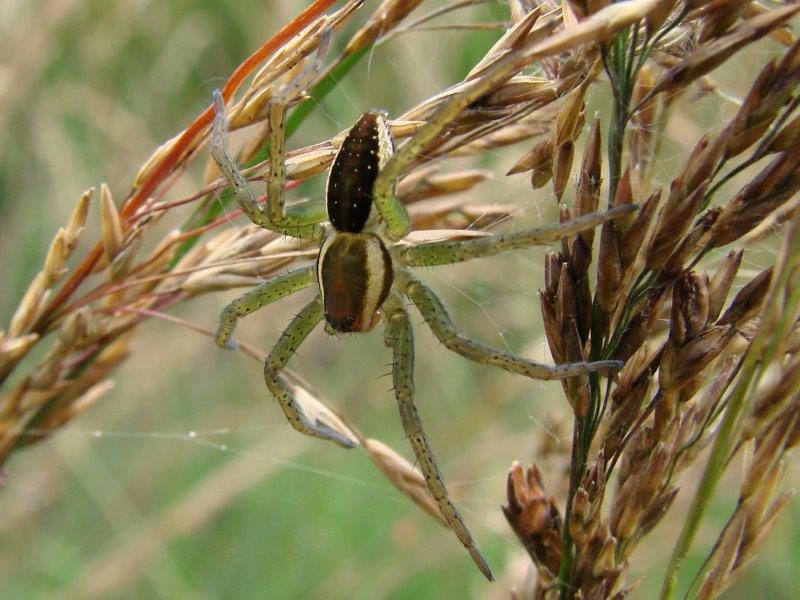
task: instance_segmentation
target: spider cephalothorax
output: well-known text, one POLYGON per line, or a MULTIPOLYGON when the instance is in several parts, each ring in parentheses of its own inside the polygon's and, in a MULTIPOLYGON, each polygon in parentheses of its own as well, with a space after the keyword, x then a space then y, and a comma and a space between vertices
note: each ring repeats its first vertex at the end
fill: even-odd
POLYGON ((334 330, 341 332, 362 332, 370 330, 380 321, 379 310, 388 296, 393 279, 392 261, 384 242, 378 235, 367 230, 377 230, 379 218, 373 207, 373 186, 378 173, 392 155, 394 145, 383 114, 378 112, 366 112, 351 128, 336 156, 330 171, 326 191, 326 204, 328 216, 334 231, 328 235, 321 248, 317 264, 317 272, 326 323, 334 330))
POLYGON ((327 238, 321 249, 318 261, 318 278, 326 323, 337 332, 363 332, 372 329, 379 321, 379 310, 387 298, 393 281, 393 272, 391 258, 384 244, 376 234, 335 232, 327 238))
MULTIPOLYGON (((385 329, 384 342, 393 352, 392 377, 402 425, 430 491, 446 521, 483 573, 491 579, 491 572, 448 493, 414 403, 414 341, 407 300, 416 307, 434 334, 446 348, 474 361, 536 379, 558 379, 620 367, 616 361, 547 365, 482 344, 460 333, 435 293, 413 275, 412 268, 456 263, 516 249, 555 242, 633 210, 632 206, 619 207, 604 213, 592 213, 544 228, 486 235, 476 238, 396 245, 410 230, 409 214, 394 193, 396 180, 430 140, 447 126, 456 112, 438 114, 395 154, 390 130, 381 112, 367 112, 352 126, 334 159, 327 186, 325 207, 309 204, 288 208, 284 202, 284 121, 287 104, 305 88, 305 74, 274 95, 268 110, 270 127, 268 197, 265 209, 259 206, 225 147, 227 126, 221 93, 216 92, 212 155, 234 191, 237 203, 252 222, 271 231, 320 244, 320 252, 315 265, 306 265, 270 279, 230 303, 222 312, 215 342, 223 347, 233 347, 232 336, 238 318, 304 288, 317 286, 317 296, 298 312, 268 355, 264 367, 265 383, 278 401, 292 426, 301 432, 351 448, 354 442, 323 422, 307 417, 280 373, 308 335, 323 319, 330 333, 367 331, 383 321, 385 329)), ((464 107, 470 104, 469 96, 455 96, 464 107)))

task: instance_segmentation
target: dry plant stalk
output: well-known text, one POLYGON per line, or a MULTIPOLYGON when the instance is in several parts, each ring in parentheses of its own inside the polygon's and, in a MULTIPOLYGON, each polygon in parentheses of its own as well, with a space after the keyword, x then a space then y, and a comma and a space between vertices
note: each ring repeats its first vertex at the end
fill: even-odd
MULTIPOLYGON (((743 479, 739 503, 692 588, 703 599, 718 596, 740 575, 791 495, 778 489, 788 450, 797 443, 798 379, 797 335, 800 312, 797 191, 800 185, 796 115, 800 44, 783 27, 800 9, 797 4, 771 9, 749 2, 661 2, 649 3, 649 12, 612 41, 595 44, 614 95, 606 155, 600 135, 601 114, 590 124, 577 177, 574 209, 562 211, 564 218, 597 210, 606 180, 609 206, 639 204, 638 214, 602 225, 599 236, 588 232, 563 241, 561 251, 547 256, 541 302, 548 343, 556 362, 615 357, 627 363, 614 381, 605 386, 593 375, 564 382, 564 392, 575 414, 569 490, 563 509, 547 492, 537 466, 510 468, 506 516, 537 568, 537 581, 522 585, 518 593, 537 598, 623 598, 632 590, 623 577, 638 543, 662 520, 680 491, 678 476, 698 460, 704 448, 712 447, 702 480, 669 565, 661 597, 672 597, 677 570, 722 472, 742 447, 751 457, 743 479), (650 171, 672 108, 683 95, 717 89, 707 76, 711 70, 768 34, 786 45, 782 57, 765 63, 731 121, 701 138, 665 192, 653 183, 650 171), (708 260, 712 252, 765 232, 764 223, 785 239, 776 264, 743 281, 738 274, 745 251, 732 249, 722 260, 708 260), (719 190, 747 167, 753 171, 750 181, 719 204, 719 190), (593 255, 597 260, 594 285, 590 277, 593 255)), ((578 122, 567 143, 580 136, 582 108, 572 106, 568 95, 560 107, 551 138, 538 142, 513 171, 531 170, 534 188, 551 181, 556 197, 563 195, 572 152, 564 150, 563 122, 578 122)), ((566 2, 577 27, 600 17, 648 3, 566 2)))
MULTIPOLYGON (((704 479, 669 568, 662 597, 671 598, 674 575, 721 472, 740 450, 750 456, 737 507, 710 555, 697 593, 705 599, 720 594, 742 571, 789 498, 778 490, 788 451, 800 441, 799 260, 800 117, 794 114, 800 77, 800 46, 785 26, 800 9, 794 2, 773 9, 756 2, 641 0, 620 3, 598 0, 510 0, 508 30, 460 83, 420 103, 390 124, 398 141, 411 136, 436 113, 448 115, 449 127, 424 143, 425 153, 400 181, 397 192, 410 209, 417 235, 432 237, 470 235, 508 219, 513 209, 459 204, 447 196, 473 188, 489 175, 475 169, 442 175, 432 162, 443 157, 471 155, 529 139, 530 147, 510 173, 529 172, 533 189, 551 185, 557 200, 573 195, 572 207, 561 206, 562 221, 597 211, 606 191, 608 207, 639 205, 636 213, 562 240, 560 251, 547 255, 540 303, 549 347, 556 363, 615 358, 626 364, 606 385, 594 374, 564 380, 562 389, 575 417, 568 494, 563 503, 546 491, 547 474, 515 463, 509 476, 506 517, 539 571, 530 598, 622 598, 631 590, 623 575, 640 540, 662 520, 679 492, 678 476, 713 445, 704 479), (709 73, 767 35, 786 47, 782 57, 764 64, 732 120, 698 140, 685 165, 664 191, 651 180, 665 124, 682 96, 718 90, 709 73), (786 240, 776 264, 747 279, 738 273, 745 251, 733 250, 720 260, 709 260, 711 252, 774 230, 786 240), (612 110, 586 121, 586 97, 597 86, 610 86, 614 95, 612 110), (750 181, 722 202, 717 192, 748 167, 754 171, 750 181), (608 141, 601 139, 601 121, 608 123, 608 141)), ((198 295, 252 285, 295 262, 311 260, 315 251, 248 224, 224 227, 239 214, 236 210, 154 240, 154 224, 179 218, 182 205, 212 206, 226 185, 209 163, 204 186, 183 198, 169 197, 170 189, 208 141, 211 108, 180 134, 160 147, 139 170, 132 193, 119 204, 106 184, 84 193, 67 223, 56 233, 41 270, 25 290, 5 332, 0 332, 0 464, 19 448, 40 441, 89 408, 110 390, 112 375, 128 356, 130 338, 143 321, 198 295), (80 253, 77 247, 90 209, 101 212, 100 243, 80 253), (45 348, 34 361, 23 360, 39 345, 45 348)), ((394 31, 419 2, 385 1, 365 19, 361 0, 351 0, 327 15, 333 1, 318 0, 239 67, 222 89, 227 102, 249 77, 230 112, 231 126, 252 132, 238 160, 251 163, 265 138, 266 109, 275 89, 293 77, 326 32, 354 19, 365 22, 318 81, 344 77, 354 58, 394 31)), ((345 417, 333 414, 317 396, 303 392, 303 403, 367 450, 388 479, 434 517, 440 518, 415 469, 380 441, 366 439, 345 417)), ((326 170, 342 135, 287 154, 288 185, 326 170)), ((244 172, 252 181, 263 182, 266 165, 258 162, 244 172)))

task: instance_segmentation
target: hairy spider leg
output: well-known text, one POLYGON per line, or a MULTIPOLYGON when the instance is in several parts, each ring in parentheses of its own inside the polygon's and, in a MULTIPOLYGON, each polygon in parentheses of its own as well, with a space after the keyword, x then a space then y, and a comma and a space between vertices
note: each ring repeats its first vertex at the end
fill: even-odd
MULTIPOLYGON (((322 232, 320 228, 312 224, 286 224, 286 220, 292 218, 289 214, 282 224, 273 222, 269 215, 259 207, 255 197, 248 187, 246 181, 235 162, 227 150, 227 139, 228 123, 224 113, 224 104, 222 96, 219 90, 214 90, 214 96, 215 118, 213 124, 211 147, 211 154, 223 175, 227 179, 233 190, 235 199, 238 205, 248 218, 259 227, 285 235, 301 239, 317 240, 321 238, 322 232)), ((274 196, 270 195, 267 201, 269 205, 273 200, 274 196)), ((271 157, 272 161, 276 159, 275 155, 271 157)), ((276 200, 282 202, 282 196, 276 200)))
POLYGON ((312 264, 271 278, 234 300, 225 307, 221 313, 219 326, 215 338, 216 344, 222 348, 234 349, 237 345, 232 338, 238 319, 299 290, 313 285, 317 283, 314 265, 312 264))
POLYGON ((405 236, 410 230, 410 220, 406 211, 394 194, 395 183, 407 167, 423 153, 427 146, 467 108, 498 87, 525 66, 532 56, 528 48, 519 53, 508 53, 480 72, 480 77, 474 77, 458 92, 442 103, 427 120, 427 124, 420 129, 393 155, 391 159, 381 171, 375 183, 374 190, 375 205, 386 222, 388 236, 396 240, 405 236))
POLYGON ((527 248, 532 246, 549 244, 584 231, 592 229, 606 221, 614 219, 630 213, 637 209, 637 205, 626 205, 613 208, 603 213, 592 213, 544 227, 508 233, 497 233, 477 238, 465 240, 448 240, 424 243, 404 248, 400 257, 406 265, 414 267, 425 266, 434 266, 457 263, 476 258, 492 256, 510 250, 527 248))
POLYGON ((393 350, 393 385, 403 428, 411 445, 430 492, 437 504, 442 515, 459 540, 465 547, 482 573, 491 581, 493 576, 489 566, 477 547, 458 510, 450 499, 444 481, 425 433, 414 400, 414 346, 413 333, 408 313, 397 299, 389 299, 385 321, 385 343, 393 350))
POLYGON ((238 205, 251 221, 263 228, 296 238, 315 240, 321 239, 323 232, 319 224, 326 220, 325 206, 317 203, 307 203, 287 209, 285 205, 285 118, 288 104, 310 84, 319 72, 330 41, 331 32, 327 29, 322 35, 314 58, 293 81, 277 92, 270 102, 267 110, 270 132, 268 153, 270 172, 267 188, 267 206, 265 211, 260 208, 235 162, 227 150, 228 121, 225 115, 224 98, 219 90, 214 90, 213 99, 215 114, 212 130, 211 155, 232 187, 238 205))
POLYGON ((307 417, 280 373, 311 331, 319 324, 323 317, 323 308, 321 300, 318 295, 314 300, 304 307, 293 319, 269 354, 264 365, 264 376, 267 386, 278 401, 289 422, 293 428, 304 434, 332 441, 345 448, 352 448, 354 443, 334 429, 319 421, 312 421, 307 417))
POLYGON ((598 371, 606 372, 618 370, 623 364, 619 361, 609 360, 605 361, 570 363, 550 365, 521 357, 473 340, 465 336, 456 328, 443 304, 431 289, 406 271, 397 275, 401 282, 403 292, 415 305, 434 334, 446 348, 477 363, 498 367, 515 374, 520 374, 530 378, 542 380, 561 379, 598 371))

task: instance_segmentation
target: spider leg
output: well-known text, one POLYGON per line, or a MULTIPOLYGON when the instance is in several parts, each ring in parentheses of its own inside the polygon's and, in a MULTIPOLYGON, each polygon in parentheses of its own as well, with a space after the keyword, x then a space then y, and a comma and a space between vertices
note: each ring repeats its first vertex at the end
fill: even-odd
POLYGON ((404 294, 412 300, 437 338, 450 350, 476 362, 499 367, 510 372, 541 380, 561 379, 598 371, 607 372, 622 368, 623 362, 613 360, 550 365, 518 356, 467 338, 456 328, 442 303, 432 290, 408 273, 403 273, 401 286, 404 294))
POLYGON ((386 224, 386 231, 389 237, 394 240, 399 240, 410 232, 411 228, 411 220, 405 207, 395 195, 393 187, 388 184, 386 191, 379 191, 377 187, 373 188, 373 192, 374 204, 386 224))
POLYGON ((592 229, 603 222, 617 218, 636 210, 636 205, 625 205, 600 213, 591 213, 549 226, 509 233, 500 233, 464 240, 449 240, 425 243, 404 248, 400 257, 407 266, 434 266, 461 262, 475 258, 491 256, 510 250, 526 248, 537 245, 546 245, 588 229, 592 229))
POLYGON ((394 186, 406 168, 424 152, 427 146, 451 124, 466 109, 522 69, 531 58, 529 48, 519 53, 509 53, 481 72, 481 76, 466 82, 461 91, 451 96, 436 108, 435 112, 427 118, 427 124, 416 132, 413 137, 402 145, 380 171, 373 186, 374 204, 387 224, 387 233, 390 238, 399 239, 405 236, 410 230, 410 220, 406 211, 394 193, 394 186))
POLYGON ((215 115, 212 132, 211 153, 213 158, 233 189, 237 203, 251 221, 263 228, 296 238, 319 240, 323 234, 319 224, 326 219, 325 207, 320 204, 309 203, 296 206, 289 209, 285 206, 285 119, 287 106, 304 89, 308 86, 319 71, 330 40, 330 31, 326 31, 321 36, 315 57, 295 79, 277 93, 268 106, 268 119, 270 127, 270 138, 268 152, 270 172, 267 188, 268 193, 266 211, 260 208, 235 162, 227 150, 228 121, 225 116, 224 98, 218 89, 213 92, 215 115))
POLYGON ((305 414, 280 373, 292 356, 308 335, 322 319, 323 309, 319 295, 314 300, 301 310, 285 330, 265 361, 264 375, 267 386, 278 401, 292 427, 304 434, 332 441, 346 448, 352 448, 354 443, 329 426, 319 421, 312 421, 305 414))
POLYGON ((385 340, 387 345, 393 349, 393 384, 403 427, 410 442, 418 463, 426 480, 429 491, 437 503, 443 517, 472 557, 476 565, 489 580, 493 580, 493 576, 487 562, 481 554, 474 541, 458 510, 450 499, 441 473, 424 431, 414 400, 413 370, 414 366, 414 349, 413 334, 408 314, 399 302, 390 302, 395 306, 385 318, 385 340))
POLYGON ((232 337, 238 318, 243 317, 273 302, 313 284, 317 281, 313 264, 271 278, 229 303, 223 310, 220 317, 220 323, 215 338, 216 344, 221 347, 231 349, 235 348, 236 344, 232 337))
POLYGON ((227 149, 227 141, 228 123, 224 113, 224 101, 219 90, 215 90, 213 95, 216 114, 213 124, 211 147, 211 154, 223 175, 228 181, 233 190, 235 199, 239 207, 251 221, 262 228, 295 238, 317 240, 321 235, 319 228, 314 225, 282 224, 273 222, 267 213, 259 207, 255 197, 248 187, 245 179, 227 149))
POLYGON ((268 198, 266 212, 272 222, 282 226, 305 226, 318 224, 326 220, 327 216, 324 203, 309 203, 293 206, 289 211, 285 205, 285 122, 287 108, 291 102, 307 88, 312 85, 313 81, 322 69, 324 59, 331 40, 332 30, 328 28, 321 33, 320 41, 313 59, 303 69, 299 75, 277 93, 268 106, 270 136, 268 152, 270 167, 270 174, 267 186, 268 198))
MULTIPOLYGON (((396 241, 407 235, 411 230, 411 220, 405 207, 395 194, 396 183, 403 169, 416 155, 412 156, 410 160, 398 162, 398 154, 396 153, 389 158, 387 163, 380 167, 372 189, 373 204, 386 225, 385 234, 391 239, 396 241)), ((408 152, 407 147, 414 140, 410 140, 399 151, 404 157, 408 152)))

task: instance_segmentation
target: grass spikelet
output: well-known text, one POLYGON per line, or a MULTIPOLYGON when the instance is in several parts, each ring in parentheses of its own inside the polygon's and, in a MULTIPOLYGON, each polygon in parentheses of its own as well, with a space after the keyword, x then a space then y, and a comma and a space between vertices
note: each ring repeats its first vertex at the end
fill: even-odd
MULTIPOLYGON (((505 388, 489 375, 463 387, 486 401, 469 423, 477 432, 462 443, 465 459, 514 460, 498 488, 497 477, 476 478, 476 488, 506 495, 504 535, 520 544, 502 546, 515 564, 502 579, 502 594, 548 600, 623 598, 639 585, 667 600, 681 593, 700 598, 717 598, 742 578, 793 496, 783 489, 800 435, 800 48, 794 35, 800 4, 677 0, 514 0, 497 4, 450 2, 419 16, 420 2, 315 0, 245 59, 219 86, 245 184, 257 194, 243 212, 263 205, 272 167, 265 158, 272 101, 302 73, 310 74, 307 89, 294 89, 287 120, 286 193, 291 206, 323 211, 317 188, 347 135, 346 121, 327 105, 331 91, 366 72, 396 68, 383 59, 384 44, 448 28, 448 35, 483 35, 460 60, 458 76, 431 77, 429 93, 393 110, 388 122, 399 152, 414 159, 385 183, 407 207, 414 232, 391 251, 411 263, 425 258, 421 242, 473 239, 477 247, 499 229, 497 253, 529 246, 530 239, 551 245, 531 280, 529 253, 503 278, 526 281, 539 309, 505 313, 497 326, 487 311, 462 326, 492 326, 511 347, 525 323, 541 320, 542 338, 526 340, 556 363, 604 362, 605 371, 577 375, 552 386, 561 400, 558 425, 530 426, 542 440, 533 465, 527 447, 506 431, 486 441, 481 432, 499 432, 505 388), (522 224, 534 207, 557 217, 558 226, 532 232, 522 224), (725 524, 701 541, 696 534, 713 506, 725 524), (508 202, 498 192, 501 171, 522 183, 508 202), (490 21, 463 23, 462 11, 475 5, 493 15, 490 21), (654 562, 665 572, 663 583, 633 574, 654 562), (706 556, 691 574, 685 556, 700 547, 706 556), (737 502, 719 509, 713 502, 725 489, 737 502), (336 124, 321 136, 314 119, 336 124), (325 63, 311 69, 318 57, 331 41, 325 63)), ((0 465, 90 418, 116 398, 120 368, 146 354, 137 342, 143 326, 189 329, 210 355, 213 319, 197 324, 182 313, 193 303, 224 306, 223 296, 316 260, 320 245, 296 241, 248 223, 208 150, 214 115, 209 92, 193 102, 202 110, 171 138, 151 145, 139 164, 118 165, 133 185, 114 174, 70 201, 14 295, 0 342, 0 465)), ((393 487, 357 479, 359 496, 394 496, 448 527, 417 465, 355 424, 380 409, 364 403, 339 412, 294 375, 285 376, 303 416, 332 430, 393 487)), ((74 588, 121 594, 166 539, 188 534, 237 495, 209 484, 193 490, 204 502, 179 502, 118 555, 132 560, 133 571, 89 563, 74 588), (200 517, 173 524, 187 505, 200 517), (93 586, 93 568, 112 575, 93 586)), ((407 566, 391 562, 392 576, 413 575, 451 553, 426 544, 407 566)), ((276 466, 244 452, 231 461, 237 491, 254 486, 237 464, 263 472, 276 466)), ((391 533, 398 555, 420 535, 402 518, 391 533)), ((367 379, 355 358, 337 383, 360 392, 367 379)), ((545 384, 526 383, 532 406, 513 404, 531 417, 545 402, 545 384)), ((340 570, 306 593, 327 596, 353 572, 340 570)), ((156 595, 181 595, 181 586, 160 588, 174 573, 152 569, 156 595)), ((326 362, 350 357, 337 348, 303 360, 326 362)), ((263 362, 265 349, 239 342, 239 352, 263 362)), ((421 411, 451 420, 452 405, 421 411)), ((484 309, 483 291, 462 296, 484 309)), ((486 574, 490 569, 473 545, 473 559, 486 574)), ((439 377, 448 385, 458 376, 443 367, 439 377)), ((349 557, 352 549, 319 537, 349 557)), ((225 467, 207 481, 228 481, 225 467)), ((205 385, 203 369, 192 377, 205 385)), ((149 368, 169 372, 170 363, 149 368)))

